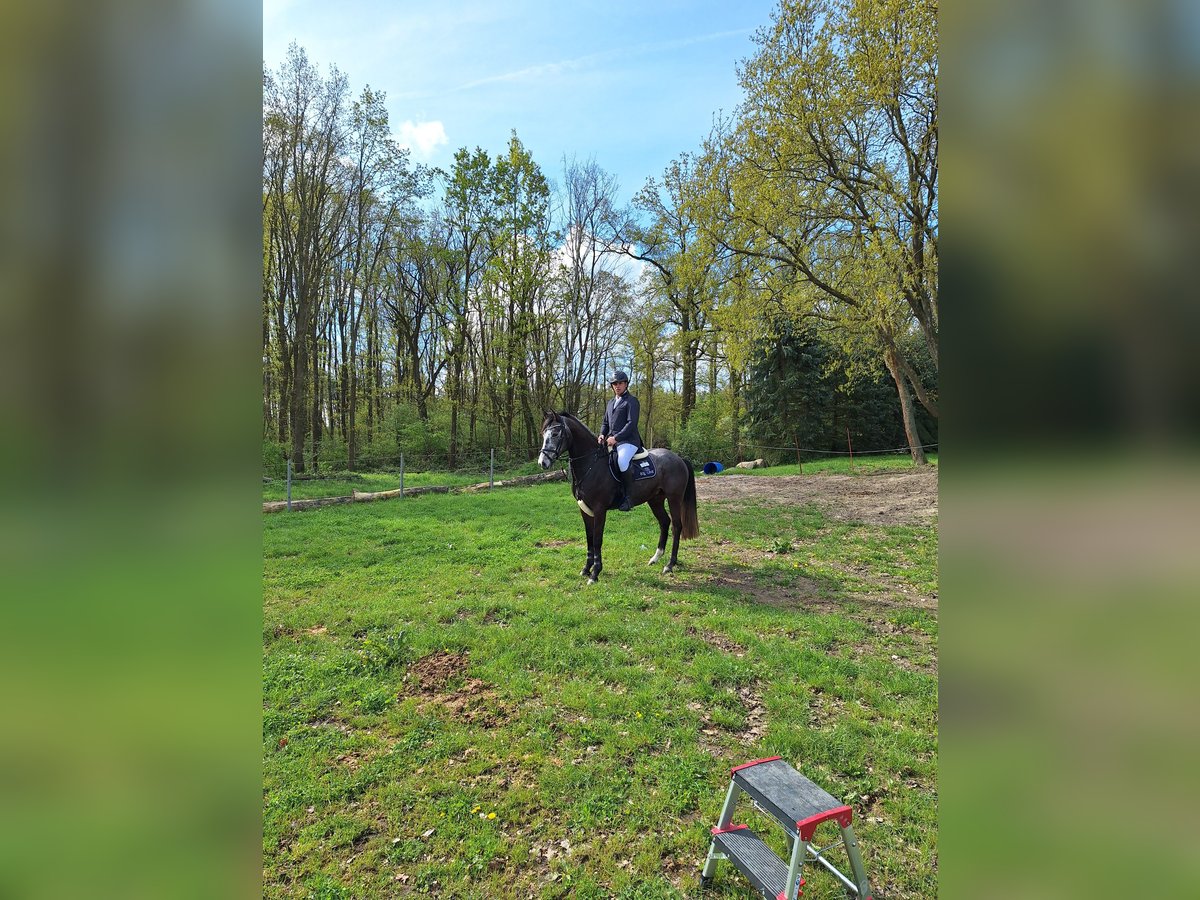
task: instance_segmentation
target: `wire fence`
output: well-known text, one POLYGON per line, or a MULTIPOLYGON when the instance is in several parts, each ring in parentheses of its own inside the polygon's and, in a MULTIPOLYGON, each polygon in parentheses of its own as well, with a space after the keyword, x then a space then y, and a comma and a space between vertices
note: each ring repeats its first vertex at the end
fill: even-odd
MULTIPOLYGON (((316 460, 317 471, 295 472, 290 458, 281 461, 284 472, 263 472, 263 510, 270 511, 285 507, 352 501, 359 497, 406 496, 429 492, 445 492, 458 489, 479 489, 486 483, 489 489, 498 482, 532 481, 544 476, 536 458, 540 447, 514 446, 456 453, 452 459, 446 451, 418 448, 415 453, 369 454, 357 457, 351 469, 348 459, 316 460)), ((770 453, 775 465, 808 456, 809 460, 909 454, 909 447, 836 450, 763 444, 745 441, 737 448, 708 447, 698 454, 686 454, 697 470, 707 472, 733 467, 737 461, 761 459, 770 453), (720 462, 716 470, 709 463, 720 462)), ((923 450, 937 450, 937 443, 922 445, 923 450)))
POLYGON ((491 449, 485 455, 477 453, 457 457, 453 466, 448 456, 418 452, 416 466, 409 462, 407 453, 358 457, 354 470, 350 468, 347 460, 334 460, 315 472, 295 472, 290 458, 284 461, 284 475, 264 474, 262 479, 264 511, 268 512, 336 503, 411 496, 432 492, 444 493, 453 490, 473 490, 516 482, 527 482, 566 477, 563 472, 545 473, 531 457, 529 448, 513 448, 506 451, 491 449))
MULTIPOLYGON (((860 450, 849 451, 845 450, 824 450, 820 449, 790 446, 775 446, 746 443, 744 447, 760 450, 783 451, 794 453, 836 456, 853 456, 879 454, 902 454, 910 452, 910 447, 906 446, 886 449, 860 450)), ((938 443, 921 445, 924 450, 937 449, 938 443)))
MULTIPOLYGON (((488 452, 476 449, 455 454, 453 458, 444 450, 418 450, 407 454, 409 472, 433 472, 465 474, 502 470, 506 472, 533 464, 541 445, 530 447, 489 448, 488 452)), ((720 457, 722 463, 756 458, 763 451, 780 454, 833 458, 878 455, 909 454, 910 446, 858 450, 799 447, 792 445, 772 445, 743 441, 739 447, 718 445, 705 448, 709 453, 689 454, 685 450, 679 451, 698 465, 711 460, 698 458, 704 456, 720 457)), ((357 456, 353 468, 346 458, 323 461, 317 458, 315 471, 291 472, 292 481, 343 479, 363 474, 397 473, 405 464, 406 452, 394 454, 357 456)), ((284 475, 263 473, 263 484, 285 481, 284 475)), ((939 443, 921 444, 922 451, 937 451, 939 443)), ((290 460, 281 460, 281 465, 291 466, 290 460)), ((306 458, 306 465, 313 466, 312 458, 306 458)))

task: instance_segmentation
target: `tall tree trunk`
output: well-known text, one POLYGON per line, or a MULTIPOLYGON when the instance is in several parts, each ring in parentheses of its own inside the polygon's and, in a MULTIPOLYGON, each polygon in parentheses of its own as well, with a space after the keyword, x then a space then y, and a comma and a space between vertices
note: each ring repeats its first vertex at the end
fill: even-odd
POLYGON ((291 416, 291 442, 293 469, 297 473, 305 472, 304 448, 309 435, 307 384, 310 333, 306 323, 311 316, 311 298, 304 295, 308 292, 302 288, 296 316, 297 330, 294 342, 295 362, 293 367, 290 402, 291 416))
POLYGON ((926 465, 927 461, 918 433, 912 397, 899 358, 898 352, 890 347, 885 350, 884 357, 885 363, 896 385, 899 397, 906 436, 914 464, 920 466, 926 465))
POLYGON ((311 403, 311 454, 312 468, 314 473, 319 471, 319 458, 320 442, 322 434, 321 411, 321 382, 319 376, 320 354, 320 346, 318 334, 315 325, 311 333, 312 350, 311 355, 312 366, 310 375, 312 388, 311 403))
POLYGON ((264 311, 262 336, 263 382, 263 438, 269 436, 271 428, 271 397, 273 389, 270 361, 271 353, 269 307, 264 302, 264 311))
MULTIPOLYGON (((366 365, 364 373, 366 377, 364 387, 367 403, 367 423, 366 430, 368 444, 371 440, 374 430, 375 420, 372 390, 374 385, 375 333, 373 323, 368 322, 367 331, 367 342, 366 365)), ((366 303, 365 297, 362 302, 366 303)))
POLYGON ((351 364, 350 369, 348 404, 348 428, 347 439, 348 467, 352 472, 356 468, 358 456, 357 451, 357 416, 358 398, 357 389, 358 385, 357 370, 357 364, 351 364))
POLYGON ((645 431, 643 435, 647 447, 654 447, 654 430, 653 419, 654 397, 654 372, 655 368, 653 360, 648 357, 647 361, 649 369, 646 375, 645 391, 646 403, 645 431))
POLYGON ((741 459, 741 431, 740 427, 742 394, 741 389, 741 373, 731 365, 730 370, 731 416, 731 443, 734 459, 741 459))
POLYGON ((696 404, 697 350, 695 340, 688 340, 685 345, 682 363, 681 410, 681 428, 686 426, 696 404))
POLYGON ((278 440, 282 445, 288 441, 288 423, 291 410, 291 396, 294 346, 289 348, 286 326, 286 299, 285 288, 281 285, 278 290, 276 308, 276 329, 277 352, 280 363, 281 375, 278 386, 277 423, 278 440))

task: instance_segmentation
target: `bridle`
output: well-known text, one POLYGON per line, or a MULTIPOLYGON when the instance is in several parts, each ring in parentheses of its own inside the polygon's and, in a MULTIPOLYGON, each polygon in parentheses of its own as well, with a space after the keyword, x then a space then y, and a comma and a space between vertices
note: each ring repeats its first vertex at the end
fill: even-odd
POLYGON ((569 432, 567 428, 560 420, 556 420, 554 424, 545 430, 551 434, 544 436, 543 445, 540 452, 548 457, 551 465, 560 459, 562 454, 564 441, 561 437, 555 440, 553 444, 549 449, 553 451, 548 453, 548 445, 550 441, 550 437, 556 433, 569 432))
MULTIPOLYGON (((591 453, 585 452, 577 456, 570 453, 566 454, 571 466, 572 482, 578 485, 590 471, 597 459, 601 458, 603 451, 603 447, 597 446, 591 453), (582 472, 579 471, 578 462, 590 458, 590 462, 582 472)), ((547 451, 547 441, 545 438, 541 452, 547 456, 551 465, 560 460, 563 453, 565 440, 561 439, 556 439, 550 449, 552 453, 547 451)), ((570 436, 570 430, 559 417, 549 431, 556 430, 570 436)))

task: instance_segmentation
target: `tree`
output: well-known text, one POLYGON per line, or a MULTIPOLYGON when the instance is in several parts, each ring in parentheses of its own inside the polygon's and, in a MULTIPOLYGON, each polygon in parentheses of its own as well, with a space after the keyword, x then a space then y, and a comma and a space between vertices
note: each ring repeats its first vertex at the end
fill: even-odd
MULTIPOLYGON (((354 468, 357 454, 358 367, 356 362, 364 311, 372 327, 368 331, 367 362, 373 376, 380 351, 375 325, 379 278, 393 229, 399 224, 401 210, 419 193, 419 181, 407 166, 408 152, 400 148, 391 137, 384 94, 367 87, 350 108, 347 139, 350 170, 348 229, 344 277, 341 282, 346 293, 338 297, 337 312, 341 342, 341 380, 348 421, 346 429, 349 467, 354 468)), ((368 401, 368 436, 372 428, 374 405, 368 401)))
POLYGON ((346 77, 335 69, 323 81, 303 51, 293 42, 278 74, 264 73, 264 180, 269 198, 270 228, 278 261, 276 267, 279 331, 289 339, 280 345, 289 350, 288 378, 290 394, 288 401, 292 459, 296 472, 304 472, 304 443, 312 428, 314 456, 320 435, 319 419, 310 415, 309 398, 317 395, 312 369, 317 353, 317 316, 321 290, 337 252, 347 209, 348 187, 339 161, 346 150, 345 103, 348 89, 346 77))
POLYGON ((549 184, 513 130, 506 153, 497 157, 492 175, 494 197, 488 283, 496 310, 502 315, 495 337, 497 375, 502 381, 497 395, 503 399, 499 415, 503 424, 505 449, 512 448, 512 425, 519 412, 524 421, 527 442, 532 443, 540 417, 534 421, 534 408, 548 406, 550 380, 547 373, 531 366, 539 357, 533 350, 544 341, 542 303, 550 267, 552 240, 549 212, 549 184))
POLYGON ((564 159, 561 192, 563 215, 563 240, 556 277, 559 306, 555 316, 560 330, 560 346, 554 350, 561 355, 556 381, 561 385, 561 407, 573 411, 582 410, 584 386, 595 383, 601 367, 599 361, 612 353, 612 330, 628 288, 623 278, 614 271, 614 252, 605 236, 613 219, 617 180, 591 160, 583 163, 564 159))
POLYGON ((643 414, 639 429, 647 446, 655 446, 655 396, 654 389, 667 354, 669 337, 664 326, 668 314, 666 301, 652 294, 643 298, 641 303, 630 316, 627 325, 627 333, 631 351, 632 375, 638 383, 637 393, 643 414))
MULTIPOLYGON (((449 450, 450 466, 455 464, 459 450, 459 419, 461 406, 467 401, 465 374, 471 356, 478 347, 472 340, 472 302, 479 292, 487 261, 488 238, 493 204, 490 182, 490 157, 478 146, 472 153, 464 147, 456 152, 452 169, 446 179, 444 198, 445 251, 441 257, 449 287, 447 295, 446 326, 448 331, 450 423, 449 450)), ((470 438, 474 441, 476 408, 479 395, 479 379, 474 379, 470 405, 471 411, 470 438)), ((482 321, 476 318, 477 323, 482 330, 482 321)))
POLYGON ((834 383, 829 370, 831 351, 811 327, 785 319, 776 323, 776 333, 760 341, 754 361, 751 366, 746 391, 749 420, 756 440, 766 446, 788 444, 795 448, 797 464, 802 462, 801 447, 822 448, 828 441, 828 421, 833 399, 834 383))
MULTIPOLYGON (((893 0, 783 0, 772 24, 755 35, 760 50, 743 64, 738 76, 747 96, 734 119, 719 124, 705 149, 707 179, 702 220, 714 242, 755 262, 763 282, 774 282, 770 295, 793 307, 853 329, 866 329, 894 377, 901 406, 911 403, 911 393, 936 417, 936 397, 916 375, 902 348, 910 321, 921 330, 936 370, 938 339, 936 4, 893 0), (789 287, 797 281, 809 290, 789 287)), ((912 445, 914 460, 923 461, 918 444, 912 445)))
POLYGON ((684 153, 666 167, 660 183, 651 178, 633 200, 633 208, 645 218, 641 223, 631 218, 618 228, 614 241, 628 256, 650 264, 653 290, 668 302, 675 340, 681 363, 681 425, 685 425, 695 405, 698 362, 704 348, 705 331, 709 314, 714 304, 718 253, 713 241, 702 230, 692 197, 698 183, 693 156, 684 153))

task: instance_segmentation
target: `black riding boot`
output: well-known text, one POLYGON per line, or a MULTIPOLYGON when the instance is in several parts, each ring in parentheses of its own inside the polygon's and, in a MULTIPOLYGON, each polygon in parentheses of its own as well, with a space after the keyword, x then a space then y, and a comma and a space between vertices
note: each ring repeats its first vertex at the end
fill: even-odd
POLYGON ((619 507, 619 511, 630 511, 632 507, 633 472, 632 465, 622 474, 622 479, 625 495, 623 500, 619 507))

